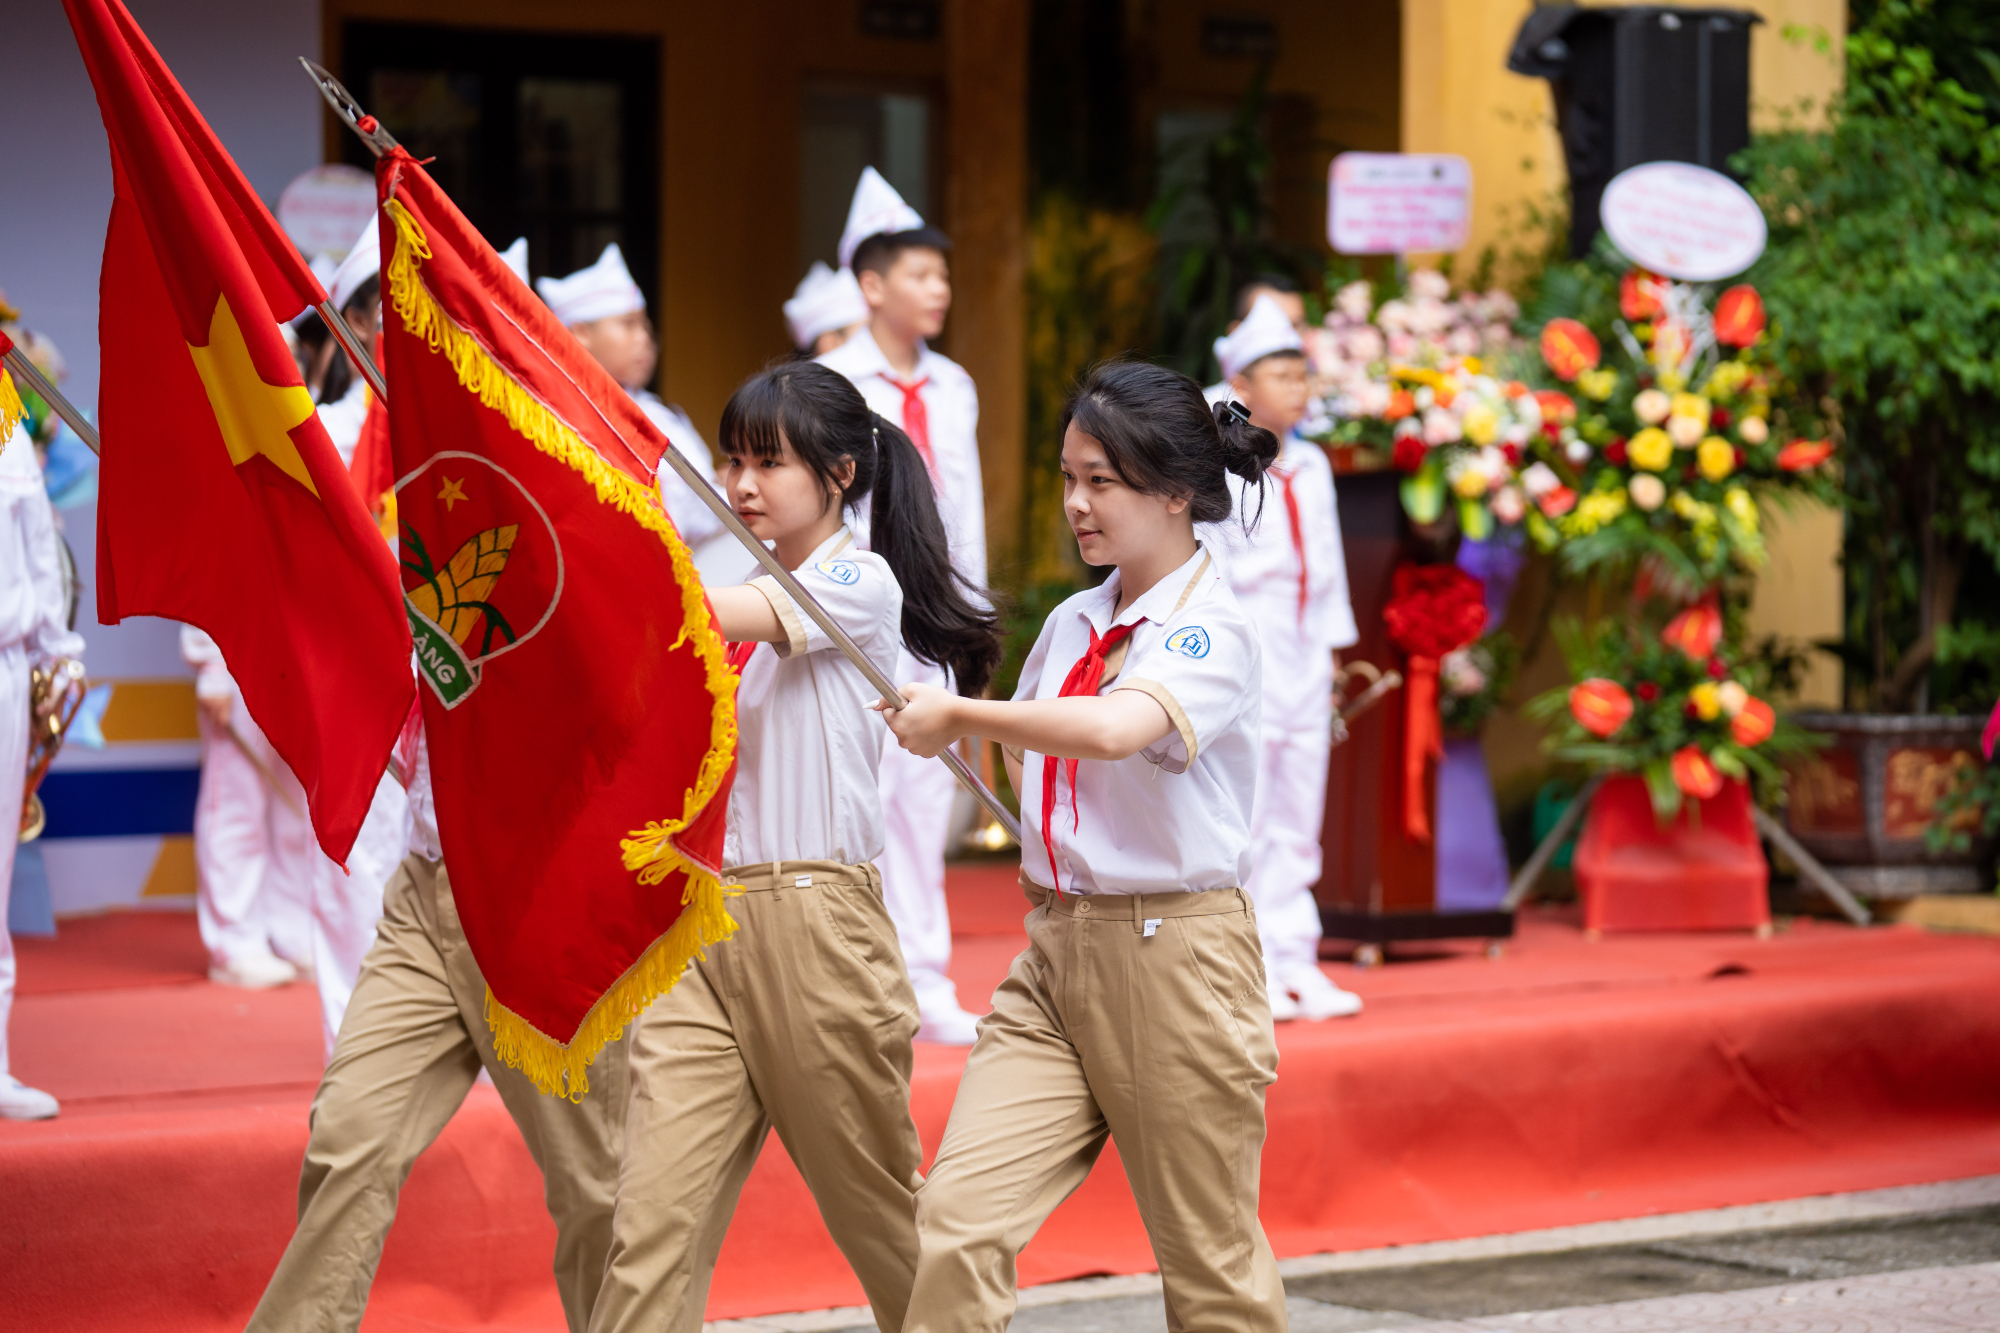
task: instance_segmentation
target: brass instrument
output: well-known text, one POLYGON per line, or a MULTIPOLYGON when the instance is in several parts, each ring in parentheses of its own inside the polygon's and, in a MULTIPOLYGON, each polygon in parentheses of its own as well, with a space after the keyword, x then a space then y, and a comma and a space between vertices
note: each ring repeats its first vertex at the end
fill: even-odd
POLYGON ((46 812, 37 791, 83 703, 86 693, 83 663, 74 659, 58 659, 49 670, 39 667, 31 669, 29 699, 29 736, 23 804, 19 822, 18 841, 24 844, 37 838, 46 826, 46 812))
POLYGON ((1350 739, 1347 724, 1376 705, 1388 694, 1403 684, 1401 673, 1392 669, 1385 673, 1364 660, 1346 663, 1336 676, 1333 694, 1332 746, 1337 747, 1350 739), (1349 702, 1349 693, 1357 679, 1369 682, 1366 688, 1349 702))
MULTIPOLYGON (((969 832, 964 839, 964 851, 972 853, 997 853, 1014 844, 1014 837, 1000 821, 988 811, 986 821, 969 832)), ((997 786, 996 765, 994 755, 998 745, 981 738, 968 738, 965 744, 977 746, 979 775, 989 789, 997 786)))

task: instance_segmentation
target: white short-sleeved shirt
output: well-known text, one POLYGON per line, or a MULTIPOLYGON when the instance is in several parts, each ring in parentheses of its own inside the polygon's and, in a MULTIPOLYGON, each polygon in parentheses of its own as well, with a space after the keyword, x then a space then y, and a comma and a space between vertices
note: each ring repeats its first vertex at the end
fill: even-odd
POLYGON ((317 413, 344 465, 351 466, 366 419, 371 393, 366 380, 357 373, 342 398, 317 405, 317 413))
MULTIPOLYGON (((730 800, 723 860, 730 867, 784 860, 825 860, 856 865, 879 857, 886 839, 876 777, 887 725, 869 706, 880 694, 772 577, 750 581, 770 601, 786 632, 786 641, 758 645, 743 668, 737 698, 739 734, 738 769, 730 800)), ((884 668, 895 661, 901 638, 902 592, 882 557, 855 547, 850 529, 843 527, 794 572, 800 583, 828 612, 868 658, 884 668)))
POLYGON ((1041 837, 1043 755, 1026 752, 1022 781, 1023 869, 1039 885, 1085 894, 1199 891, 1242 886, 1250 872, 1250 819, 1257 775, 1261 664, 1259 639, 1206 547, 1115 616, 1120 577, 1066 600, 1050 615, 1022 670, 1015 700, 1058 698, 1069 670, 1088 650, 1092 628, 1101 636, 1118 624, 1143 621, 1130 637, 1122 666, 1098 691, 1141 690, 1160 702, 1175 729, 1158 744, 1121 761, 1079 761, 1074 801, 1059 763, 1052 831, 1057 864, 1053 872, 1041 837))

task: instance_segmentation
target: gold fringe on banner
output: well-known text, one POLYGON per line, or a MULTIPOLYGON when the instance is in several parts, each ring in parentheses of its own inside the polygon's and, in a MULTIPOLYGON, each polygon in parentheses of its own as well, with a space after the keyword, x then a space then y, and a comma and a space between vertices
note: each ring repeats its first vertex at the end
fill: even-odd
POLYGON ((486 1011, 499 1059, 527 1074, 541 1092, 577 1100, 588 1090, 587 1066, 602 1047, 619 1037, 628 1023, 674 984, 706 945, 727 939, 736 928, 724 905, 727 894, 716 870, 685 855, 675 841, 717 794, 737 748, 735 681, 719 637, 711 629, 709 610, 687 548, 665 514, 655 491, 605 462, 583 438, 509 374, 473 336, 455 322, 421 282, 421 262, 433 256, 422 228, 400 201, 392 198, 383 206, 397 229, 396 247, 385 273, 390 303, 407 331, 450 360, 462 385, 542 452, 567 464, 591 483, 597 497, 658 535, 667 547, 682 596, 683 624, 673 650, 693 638, 713 701, 710 745, 678 818, 650 822, 621 841, 623 863, 644 884, 656 886, 677 870, 687 874, 681 917, 593 1006, 567 1044, 546 1035, 487 992, 486 1011))
POLYGON ((27 413, 26 408, 10 375, 5 369, 0 369, 0 449, 4 449, 27 413))

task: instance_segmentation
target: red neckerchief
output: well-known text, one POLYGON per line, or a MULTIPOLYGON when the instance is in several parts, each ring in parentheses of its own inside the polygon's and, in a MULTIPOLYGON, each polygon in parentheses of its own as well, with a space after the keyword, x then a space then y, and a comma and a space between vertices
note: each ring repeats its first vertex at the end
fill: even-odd
MULTIPOLYGON (((1106 666, 1106 654, 1143 623, 1143 619, 1128 624, 1115 626, 1100 638, 1093 626, 1086 626, 1090 634, 1090 644, 1086 653, 1071 667, 1057 697, 1094 696, 1099 688, 1106 666)), ((1052 831, 1053 808, 1056 800, 1058 764, 1066 769, 1072 800, 1073 830, 1080 826, 1080 812, 1077 807, 1076 786, 1077 760, 1045 756, 1042 777, 1042 834, 1057 892, 1060 897, 1059 874, 1056 867, 1052 831)))
POLYGON ((1280 470, 1273 467, 1272 472, 1280 482, 1289 523, 1291 537, 1299 568, 1298 579, 1297 613, 1298 621, 1302 625, 1308 598, 1308 571, 1301 512, 1294 490, 1294 482, 1297 474, 1295 469, 1280 470))
POLYGON ((921 396, 921 391, 929 382, 928 376, 909 382, 901 381, 885 370, 881 376, 899 390, 903 397, 902 417, 904 429, 923 458, 927 470, 935 474, 935 462, 929 433, 927 408, 921 396))

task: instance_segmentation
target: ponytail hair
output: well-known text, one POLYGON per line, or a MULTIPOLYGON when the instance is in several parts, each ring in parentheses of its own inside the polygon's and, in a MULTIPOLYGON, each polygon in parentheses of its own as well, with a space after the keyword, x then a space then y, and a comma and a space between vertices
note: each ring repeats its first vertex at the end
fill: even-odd
POLYGON ((824 486, 837 491, 842 508, 869 502, 869 546, 887 563, 903 594, 901 636, 913 655, 951 670, 961 694, 983 693, 1002 657, 998 616, 984 605, 984 592, 968 583, 951 565, 945 530, 927 468, 911 440, 900 428, 870 410, 858 390, 844 376, 816 362, 788 360, 773 364, 744 382, 725 406, 719 431, 726 450, 764 459, 782 458, 785 443, 824 486), (839 473, 851 460, 854 474, 843 487, 839 473))
POLYGON ((1195 523, 1214 523, 1227 519, 1235 506, 1226 473, 1258 485, 1260 513, 1264 473, 1277 459, 1280 442, 1271 431, 1250 424, 1234 403, 1209 405, 1195 380, 1152 363, 1118 359, 1093 366, 1072 395, 1061 417, 1060 430, 1065 434, 1071 425, 1099 442, 1121 479, 1140 493, 1185 499, 1195 523))

